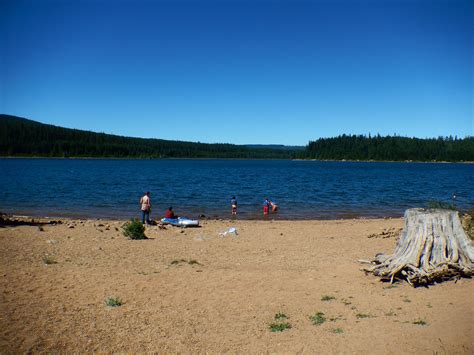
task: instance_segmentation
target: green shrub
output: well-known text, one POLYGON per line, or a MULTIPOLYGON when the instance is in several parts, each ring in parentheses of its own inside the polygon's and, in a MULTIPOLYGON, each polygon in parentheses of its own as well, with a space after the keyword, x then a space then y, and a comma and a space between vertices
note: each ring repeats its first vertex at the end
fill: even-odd
POLYGON ((272 323, 268 325, 270 332, 281 332, 287 329, 291 329, 291 324, 287 322, 284 322, 285 319, 286 321, 289 317, 285 314, 281 312, 279 312, 275 314, 274 319, 277 321, 272 323))
POLYGON ((457 210, 456 206, 454 204, 446 202, 434 200, 432 200, 428 202, 427 207, 430 209, 440 209, 457 210))
POLYGON ((122 305, 123 303, 121 299, 119 298, 117 298, 109 297, 105 302, 107 306, 113 307, 117 307, 122 305))
POLYGON ((314 315, 309 317, 313 324, 315 325, 319 325, 323 324, 326 320, 324 313, 320 312, 318 312, 314 315))
POLYGON ((128 237, 128 238, 136 240, 147 239, 147 238, 144 233, 145 229, 145 228, 140 221, 136 219, 132 219, 131 221, 126 224, 123 228, 123 232, 124 236, 128 237))
POLYGON ((269 326, 270 331, 273 332, 281 332, 287 329, 291 329, 291 325, 289 323, 285 322, 283 323, 271 323, 269 326))

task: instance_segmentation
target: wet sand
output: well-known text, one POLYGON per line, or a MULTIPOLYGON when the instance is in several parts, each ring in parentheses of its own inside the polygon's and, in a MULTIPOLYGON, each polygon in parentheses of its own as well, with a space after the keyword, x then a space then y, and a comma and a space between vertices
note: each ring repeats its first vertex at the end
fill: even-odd
POLYGON ((151 239, 142 241, 128 240, 121 233, 123 221, 67 220, 63 224, 42 226, 7 226, 0 229, 0 295, 0 352, 93 352, 127 352, 258 353, 264 352, 307 353, 474 353, 474 307, 472 303, 474 280, 467 279, 416 289, 403 282, 391 286, 363 273, 357 259, 369 259, 379 252, 390 253, 394 248, 403 219, 374 219, 368 220, 313 221, 204 221, 201 228, 190 229, 149 227, 146 233, 151 239), (270 332, 269 325, 276 323, 289 323, 292 327, 281 332, 270 332), (108 297, 119 298, 124 302, 120 307, 108 307, 105 302, 108 297), (309 318, 319 312, 324 313, 325 322, 315 326, 309 318), (230 227, 236 227, 239 235, 222 237, 218 235, 230 227), (274 318, 277 313, 284 313, 288 318, 277 322, 274 318))

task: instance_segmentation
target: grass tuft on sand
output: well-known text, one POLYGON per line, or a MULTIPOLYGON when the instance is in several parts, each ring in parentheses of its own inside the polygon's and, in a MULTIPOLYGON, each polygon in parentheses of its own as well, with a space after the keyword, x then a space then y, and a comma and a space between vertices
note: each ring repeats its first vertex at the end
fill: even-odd
POLYGON ((279 312, 275 314, 274 318, 276 322, 269 324, 269 330, 272 332, 281 332, 287 329, 291 329, 291 324, 287 322, 283 322, 283 321, 288 319, 289 318, 285 313, 279 312))
POLYGON ((281 332, 287 329, 291 329, 292 327, 290 326, 292 325, 287 322, 282 322, 284 323, 271 323, 269 326, 270 331, 273 332, 281 332))
POLYGON ((329 301, 337 299, 333 296, 327 295, 323 295, 321 299, 321 301, 329 301))
POLYGON ((116 297, 110 297, 105 300, 105 304, 110 307, 118 307, 122 305, 123 305, 123 301, 120 298, 116 297))
POLYGON ((419 319, 412 322, 412 323, 416 325, 420 325, 423 326, 427 325, 427 322, 426 321, 422 319, 419 319))
POLYGON ((314 325, 319 325, 323 324, 326 320, 325 316, 323 312, 318 312, 313 315, 309 317, 313 324, 314 325))
POLYGON ((356 313, 356 318, 359 319, 374 318, 375 318, 375 316, 370 314, 358 313, 357 315, 356 313))

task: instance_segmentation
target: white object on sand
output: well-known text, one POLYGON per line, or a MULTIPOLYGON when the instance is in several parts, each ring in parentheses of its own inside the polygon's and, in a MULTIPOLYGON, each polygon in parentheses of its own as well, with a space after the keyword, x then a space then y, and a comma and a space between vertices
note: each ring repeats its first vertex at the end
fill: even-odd
POLYGON ((237 229, 234 227, 230 227, 229 229, 223 232, 219 233, 220 234, 218 235, 223 237, 229 234, 232 234, 237 235, 238 233, 237 234, 237 229))

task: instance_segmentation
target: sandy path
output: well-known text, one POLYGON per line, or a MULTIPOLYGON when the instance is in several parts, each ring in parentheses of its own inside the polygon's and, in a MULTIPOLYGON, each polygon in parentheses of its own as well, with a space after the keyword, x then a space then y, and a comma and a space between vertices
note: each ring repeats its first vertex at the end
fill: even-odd
POLYGON ((473 306, 474 280, 465 279, 425 288, 414 289, 404 283, 391 287, 360 271, 359 258, 370 258, 378 252, 392 252, 396 238, 366 238, 370 233, 378 233, 387 228, 402 228, 402 219, 381 220, 309 221, 206 221, 201 228, 183 230, 173 227, 163 230, 153 227, 146 232, 151 240, 133 241, 121 236, 120 221, 71 221, 64 225, 44 226, 44 232, 33 226, 24 226, 0 228, 1 258, 0 351, 117 351, 220 352, 280 352, 327 353, 342 352, 371 353, 474 353, 473 306), (292 328, 279 333, 269 332, 269 325, 277 312, 285 313, 292 328), (222 238, 217 234, 230 226, 237 226, 239 236, 222 238), (317 312, 323 312, 327 320, 321 325, 313 325, 308 317, 317 312), (124 305, 112 308, 105 305, 105 299, 110 296, 122 298, 124 305), (43 258, 47 253, 59 263, 45 266, 43 258), (330 301, 321 301, 323 296, 335 297, 330 301), (422 319, 427 325, 412 324, 422 319))

